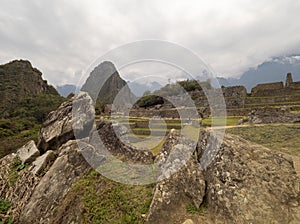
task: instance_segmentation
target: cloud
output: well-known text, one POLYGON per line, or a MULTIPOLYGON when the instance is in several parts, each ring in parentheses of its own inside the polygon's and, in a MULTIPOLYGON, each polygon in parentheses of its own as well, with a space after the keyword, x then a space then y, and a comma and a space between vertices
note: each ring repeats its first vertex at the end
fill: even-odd
POLYGON ((95 59, 117 46, 133 41, 145 39, 159 39, 174 42, 191 49, 213 68, 217 75, 230 76, 237 76, 249 68, 257 65, 271 57, 300 53, 300 13, 300 2, 296 0, 275 0, 271 2, 267 0, 256 1, 244 0, 217 0, 207 1, 191 0, 187 1, 173 0, 158 1, 128 0, 90 0, 86 1, 76 0, 26 0, 2 0, 0 12, 0 62, 3 63, 18 58, 28 59, 43 72, 45 78, 52 84, 77 83, 80 75, 95 59))

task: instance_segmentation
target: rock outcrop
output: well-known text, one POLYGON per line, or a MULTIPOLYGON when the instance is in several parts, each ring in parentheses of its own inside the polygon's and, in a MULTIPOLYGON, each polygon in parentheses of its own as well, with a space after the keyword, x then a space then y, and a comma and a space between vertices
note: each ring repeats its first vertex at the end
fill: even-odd
POLYGON ((33 164, 33 170, 32 168, 31 172, 36 175, 41 175, 42 173, 46 168, 48 164, 52 162, 56 159, 56 155, 54 151, 50 150, 49 149, 46 153, 41 156, 37 158, 36 159, 32 164, 33 164))
MULTIPOLYGON (((300 181, 296 174, 293 163, 290 159, 279 153, 266 148, 262 146, 253 144, 236 136, 226 135, 220 149, 215 158, 205 171, 203 171, 207 185, 206 194, 206 199, 213 216, 225 223, 300 223, 300 191, 299 187, 300 181)), ((202 141, 202 145, 207 144, 202 141)), ((211 150, 208 146, 207 150, 211 150)))
POLYGON ((259 124, 278 123, 299 123, 300 121, 300 114, 296 114, 290 113, 289 109, 286 107, 277 108, 269 107, 266 107, 258 109, 252 111, 248 114, 249 119, 248 123, 253 124, 259 124))
POLYGON ((174 220, 179 213, 185 213, 186 206, 192 205, 199 209, 205 194, 205 183, 203 174, 195 156, 190 154, 195 150, 194 143, 182 136, 179 142, 179 136, 174 132, 170 134, 161 151, 157 157, 155 162, 163 166, 161 175, 158 179, 169 177, 158 182, 156 185, 153 198, 150 207, 147 219, 147 223, 174 223, 174 220), (185 147, 185 149, 179 149, 186 155, 182 156, 175 152, 179 147, 185 147), (168 161, 172 152, 178 157, 175 159, 171 159, 172 161, 168 161), (174 169, 178 169, 177 173, 174 169))
POLYGON ((36 146, 35 142, 32 140, 26 144, 17 151, 17 154, 20 159, 24 165, 24 163, 30 163, 36 159, 40 154, 40 152, 36 146))
POLYGON ((87 93, 81 92, 73 97, 68 101, 62 104, 57 110, 52 112, 49 114, 40 131, 38 142, 38 148, 43 152, 48 150, 57 148, 71 139, 78 138, 83 138, 88 136, 91 129, 94 123, 94 119, 95 113, 92 100, 87 93))
POLYGON ((123 132, 119 126, 115 131, 113 123, 103 121, 98 124, 97 129, 91 133, 90 138, 89 144, 93 145, 96 150, 95 154, 106 157, 108 152, 109 153, 116 157, 121 158, 126 161, 135 163, 146 164, 150 164, 154 162, 154 157, 151 151, 147 150, 139 150, 136 148, 123 143, 119 138, 120 136, 117 135, 118 131, 123 132), (104 144, 99 144, 100 142, 104 144))
POLYGON ((69 141, 58 149, 59 154, 54 163, 39 182, 31 196, 29 201, 26 204, 22 210, 19 221, 22 223, 49 223, 49 219, 54 211, 55 207, 62 201, 64 197, 70 189, 73 184, 80 177, 84 174, 90 169, 90 165, 86 162, 83 156, 82 156, 75 140, 69 141))
POLYGON ((52 112, 48 117, 40 131, 38 148, 32 140, 25 145, 15 154, 9 154, 0 160, 0 198, 5 198, 11 202, 9 216, 14 218, 14 222, 19 223, 50 223, 50 218, 56 206, 61 202, 76 180, 90 170, 91 166, 87 163, 80 150, 86 150, 93 147, 87 144, 84 148, 78 148, 78 142, 85 140, 72 140, 77 136, 83 137, 82 132, 88 136, 94 122, 94 109, 91 98, 85 93, 80 93, 67 102, 63 103, 57 110, 52 112), (72 116, 72 109, 83 116, 72 116))
MULTIPOLYGON (((97 127, 93 127, 94 120, 92 102, 87 93, 80 93, 69 101, 63 104, 55 111, 50 114, 40 131, 40 139, 37 149, 32 142, 20 149, 18 154, 9 154, 0 160, 0 199, 10 200, 10 208, 6 215, 0 214, 0 218, 7 222, 11 216, 15 223, 38 223, 47 224, 52 222, 56 209, 60 207, 73 186, 82 176, 108 159, 108 152, 123 162, 146 165, 155 163, 159 169, 153 197, 147 216, 147 223, 182 223, 188 219, 187 223, 199 223, 201 219, 205 223, 210 223, 209 217, 213 218, 215 223, 300 223, 300 181, 296 173, 291 160, 282 154, 252 143, 233 135, 225 135, 219 149, 215 149, 219 140, 211 136, 213 132, 202 132, 198 144, 180 135, 174 130, 170 132, 161 151, 155 158, 150 151, 142 151, 122 142, 119 138, 127 131, 122 126, 103 121, 99 123, 97 127), (186 213, 188 205, 192 205, 196 212, 193 217, 186 213), (205 204, 207 216, 203 216, 197 212, 200 206, 205 204), (94 161, 88 161, 86 156, 90 156, 94 161), (100 137, 102 144, 97 144, 100 137), (83 116, 74 116, 74 112, 78 114, 83 116)), ((119 172, 113 166, 107 166, 111 173, 119 172)), ((79 205, 84 199, 77 198, 79 205)), ((126 169, 124 178, 129 178, 126 169)), ((80 215, 75 219, 80 223, 80 215)), ((101 191, 102 184, 97 190, 101 191)))

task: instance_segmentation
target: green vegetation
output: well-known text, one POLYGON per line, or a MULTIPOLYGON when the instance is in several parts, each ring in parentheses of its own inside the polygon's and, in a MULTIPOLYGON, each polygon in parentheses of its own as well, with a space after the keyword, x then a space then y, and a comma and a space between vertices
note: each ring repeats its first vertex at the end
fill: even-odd
POLYGON ((149 95, 145 96, 139 99, 136 104, 140 107, 148 107, 160 104, 163 104, 164 102, 163 98, 159 96, 153 95, 149 95))
POLYGON ((295 111, 291 111, 291 113, 296 114, 300 113, 300 110, 293 110, 295 111))
POLYGON ((189 125, 190 126, 185 126, 183 130, 182 129, 182 134, 192 140, 196 142, 197 142, 199 138, 199 134, 201 130, 201 127, 200 129, 196 127, 189 125))
POLYGON ((37 141, 38 133, 39 129, 41 125, 39 124, 31 123, 30 120, 15 118, 11 118, 13 119, 0 119, 0 127, 2 122, 12 124, 12 126, 9 126, 5 128, 0 128, 0 159, 1 158, 6 155, 10 153, 15 151, 22 146, 27 142, 31 140, 37 141), (30 125, 26 125, 29 121, 30 125))
POLYGON ((0 214, 6 214, 8 211, 10 207, 10 202, 8 200, 0 198, 0 214))
POLYGON ((154 156, 158 155, 158 154, 161 150, 166 140, 166 137, 165 137, 155 146, 150 148, 150 149, 154 156))
POLYGON ((192 91, 198 90, 198 91, 202 90, 202 87, 209 89, 211 89, 212 88, 210 80, 208 80, 204 82, 200 82, 196 80, 185 80, 183 81, 179 81, 173 84, 169 84, 159 90, 154 91, 153 95, 168 96, 172 96, 179 95, 185 92, 194 92, 192 91))
POLYGON ((0 224, 13 224, 13 223, 12 219, 7 220, 9 221, 0 221, 0 224))
POLYGON ((23 165, 21 161, 17 156, 10 165, 9 168, 10 168, 9 175, 9 185, 12 185, 16 183, 19 177, 19 172, 25 168, 26 166, 24 163, 23 165))
POLYGON ((228 126, 232 126, 237 125, 238 121, 243 117, 231 117, 229 116, 225 118, 220 117, 216 118, 206 118, 202 120, 202 125, 207 126, 211 126, 213 124, 217 126, 224 126, 224 125, 228 126))
POLYGON ((95 113, 96 115, 100 115, 105 112, 105 109, 106 105, 104 101, 102 99, 98 98, 95 105, 95 113))
POLYGON ((25 165, 21 163, 23 162, 17 157, 12 161, 12 162, 9 167, 11 170, 21 171, 22 170, 25 168, 25 165))
POLYGON ((39 94, 37 95, 24 97, 20 99, 19 103, 18 101, 18 106, 11 111, 10 112, 10 117, 15 117, 22 118, 28 120, 30 120, 36 123, 42 123, 45 119, 47 117, 48 113, 56 109, 61 103, 65 101, 66 100, 62 97, 56 95, 46 94, 39 94))
POLYGON ((271 149, 283 152, 291 155, 300 156, 300 140, 299 136, 300 130, 300 124, 288 125, 266 125, 252 126, 242 127, 230 128, 225 131, 228 133, 238 135, 247 140, 255 143, 260 144, 271 149))
MULTIPOLYGON (((153 95, 150 91, 146 91, 143 95, 137 102, 136 104, 140 107, 144 108, 153 106, 164 103, 164 99, 161 97, 170 96, 174 96, 182 94, 185 92, 201 91, 203 87, 208 89, 212 88, 210 80, 208 80, 204 82, 199 82, 196 80, 185 80, 183 81, 179 81, 173 84, 168 84, 160 89, 153 92, 153 95)), ((194 97, 196 96, 191 96, 194 97)))
POLYGON ((202 86, 203 87, 207 89, 211 89, 212 88, 211 83, 211 82, 208 78, 208 80, 204 82, 200 82, 196 80, 189 80, 179 81, 178 84, 185 89, 185 91, 189 92, 197 90, 202 90, 202 86))
POLYGON ((138 148, 142 148, 141 147, 150 149, 153 154, 154 155, 156 156, 161 150, 166 140, 166 137, 160 138, 162 137, 152 137, 148 139, 146 138, 149 136, 143 135, 133 135, 136 137, 140 138, 144 138, 144 140, 142 141, 135 142, 131 142, 131 144, 138 148))
POLYGON ((150 185, 146 186, 139 186, 125 185, 114 182, 102 176, 96 171, 91 171, 76 183, 70 193, 83 199, 83 202, 81 210, 84 211, 82 223, 125 223, 144 223, 144 219, 141 215, 147 213, 152 199, 152 192, 153 186, 150 185))
POLYGON ((193 204, 188 204, 186 207, 186 212, 189 214, 196 214, 205 215, 207 211, 208 206, 209 205, 205 202, 201 204, 199 208, 197 207, 193 204))
POLYGON ((0 158, 16 150, 27 142, 32 139, 36 141, 38 132, 42 122, 46 119, 48 113, 56 109, 65 99, 61 97, 56 95, 44 94, 40 94, 34 96, 21 98, 17 106, 9 111, 9 117, 4 118, 0 119, 0 158))
POLYGON ((9 218, 4 218, 4 220, 1 220, 1 215, 4 215, 5 216, 8 212, 11 206, 11 204, 9 200, 2 198, 0 198, 0 224, 11 224, 13 223, 13 219, 9 218))
POLYGON ((12 152, 24 144, 30 139, 35 139, 37 138, 36 134, 40 126, 50 112, 56 109, 65 99, 59 95, 53 86, 48 85, 46 81, 42 79, 42 73, 37 69, 32 67, 29 61, 20 60, 8 63, 4 65, 0 65, 0 145, 0 158, 7 154, 12 152))

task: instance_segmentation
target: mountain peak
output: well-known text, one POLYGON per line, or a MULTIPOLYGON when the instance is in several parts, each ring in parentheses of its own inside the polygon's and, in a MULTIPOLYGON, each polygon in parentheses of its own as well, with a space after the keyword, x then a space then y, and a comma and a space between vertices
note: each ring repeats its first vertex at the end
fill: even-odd
POLYGON ((81 89, 83 91, 88 92, 94 101, 100 100, 106 104, 112 104, 115 98, 122 89, 122 95, 126 96, 128 99, 132 99, 135 97, 132 93, 127 85, 126 81, 121 78, 115 66, 111 61, 105 61, 100 64, 94 68, 90 75, 81 89))
POLYGON ((103 61, 103 62, 99 64, 99 65, 95 67, 91 74, 91 75, 95 74, 99 72, 103 75, 103 74, 107 75, 109 74, 111 75, 117 71, 116 67, 115 66, 112 62, 108 61, 103 61))

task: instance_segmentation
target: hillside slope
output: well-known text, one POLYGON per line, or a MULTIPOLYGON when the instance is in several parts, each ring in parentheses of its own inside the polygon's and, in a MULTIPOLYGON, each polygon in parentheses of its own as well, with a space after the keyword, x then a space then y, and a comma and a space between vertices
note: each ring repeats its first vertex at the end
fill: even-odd
POLYGON ((40 125, 45 119, 49 112, 56 109, 65 99, 58 94, 57 91, 42 78, 42 73, 37 69, 32 67, 31 63, 29 61, 21 60, 16 60, 0 66, 0 158, 8 153, 13 151, 24 144, 30 139, 36 139, 36 135, 40 125))

